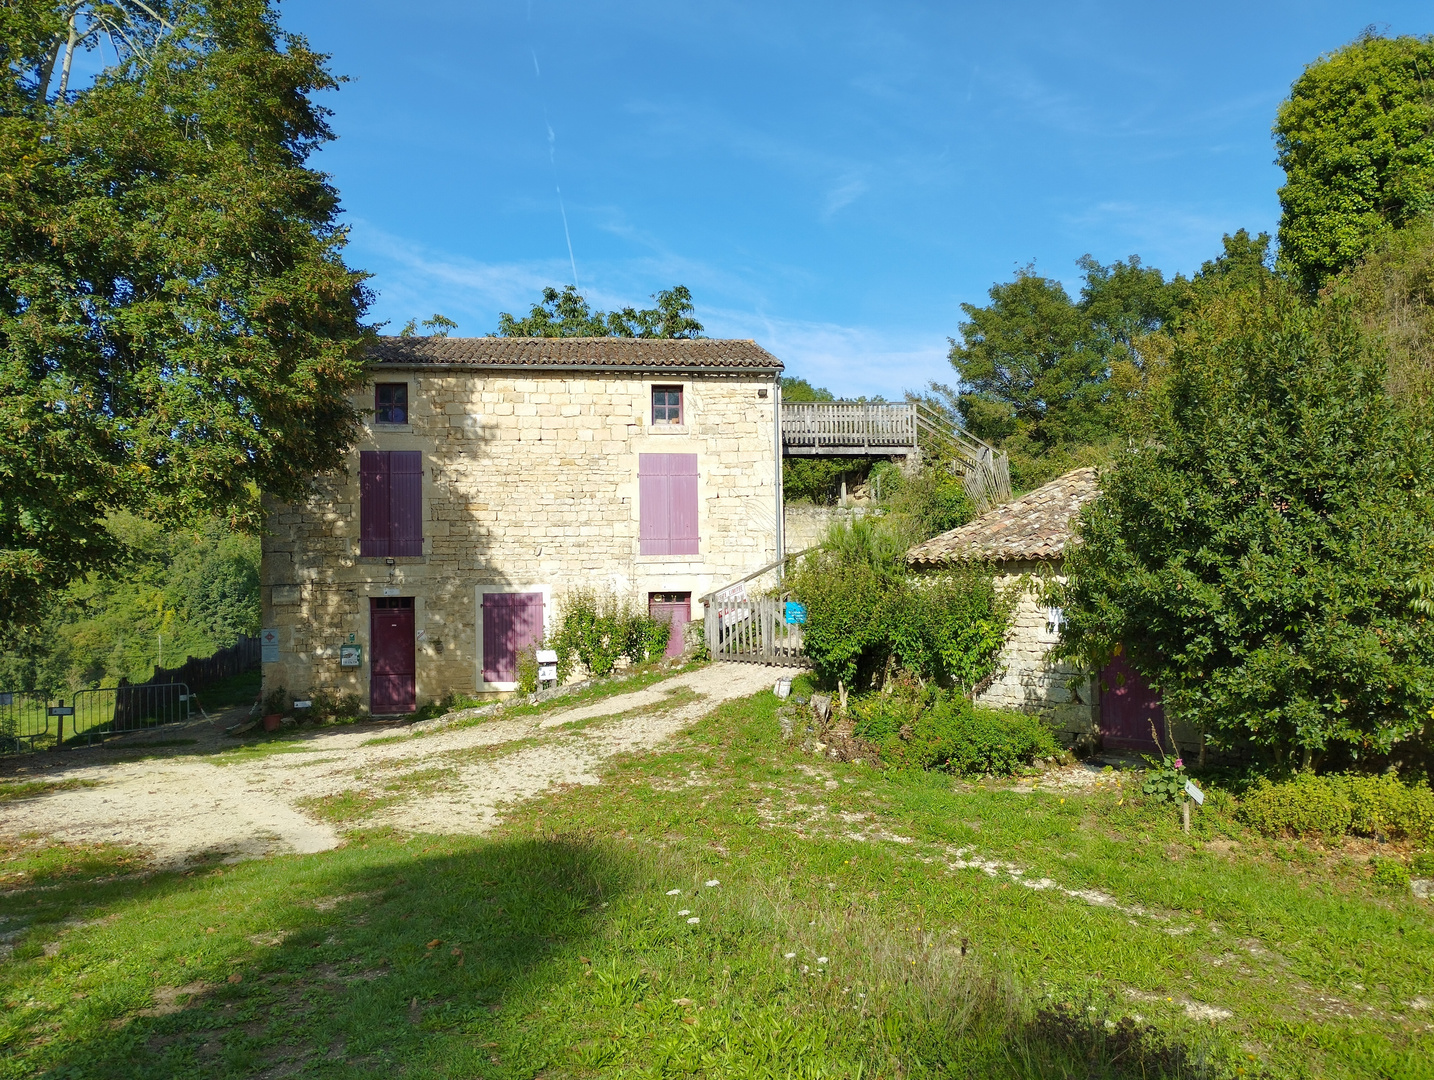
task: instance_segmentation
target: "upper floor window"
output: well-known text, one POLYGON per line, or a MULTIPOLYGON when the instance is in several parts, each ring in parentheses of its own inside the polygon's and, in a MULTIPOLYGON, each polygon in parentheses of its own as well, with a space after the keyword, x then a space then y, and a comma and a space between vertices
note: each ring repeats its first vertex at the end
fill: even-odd
POLYGON ((375 419, 377 423, 408 424, 408 388, 406 383, 379 383, 375 385, 376 397, 375 419))
POLYGON ((655 386, 652 391, 652 424, 681 424, 683 420, 682 386, 655 386))

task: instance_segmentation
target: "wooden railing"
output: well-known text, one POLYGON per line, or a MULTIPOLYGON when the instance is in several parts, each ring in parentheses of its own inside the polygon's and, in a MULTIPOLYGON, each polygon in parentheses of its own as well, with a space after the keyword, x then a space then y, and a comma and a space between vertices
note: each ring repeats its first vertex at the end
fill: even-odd
POLYGON ((909 403, 805 402, 782 404, 782 433, 784 454, 846 454, 857 455, 915 450, 917 443, 916 407, 909 403))

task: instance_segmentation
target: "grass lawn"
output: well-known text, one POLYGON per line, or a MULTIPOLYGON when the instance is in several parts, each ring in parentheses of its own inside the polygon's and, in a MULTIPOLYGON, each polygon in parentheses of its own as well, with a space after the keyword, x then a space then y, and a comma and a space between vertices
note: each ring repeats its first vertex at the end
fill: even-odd
POLYGON ((1173 810, 1145 805, 1115 781, 1091 792, 1031 793, 825 761, 781 741, 776 699, 766 693, 725 706, 664 748, 614 765, 601 786, 569 789, 519 808, 488 838, 385 835, 363 827, 363 807, 327 806, 352 831, 338 851, 146 876, 123 848, 16 845, 0 855, 0 936, 14 951, 0 967, 0 1077, 236 1077, 897 1076, 1434 1076, 1434 905, 1371 883, 1365 851, 1265 844, 1217 816, 1197 816, 1194 836, 1181 835, 1173 810))

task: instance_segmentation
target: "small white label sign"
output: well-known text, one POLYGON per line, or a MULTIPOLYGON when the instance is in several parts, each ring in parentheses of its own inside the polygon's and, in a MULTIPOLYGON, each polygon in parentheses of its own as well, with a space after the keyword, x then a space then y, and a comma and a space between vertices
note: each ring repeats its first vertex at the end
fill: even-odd
POLYGON ((1198 787, 1192 781, 1187 779, 1184 790, 1197 805, 1203 805, 1205 797, 1198 787))

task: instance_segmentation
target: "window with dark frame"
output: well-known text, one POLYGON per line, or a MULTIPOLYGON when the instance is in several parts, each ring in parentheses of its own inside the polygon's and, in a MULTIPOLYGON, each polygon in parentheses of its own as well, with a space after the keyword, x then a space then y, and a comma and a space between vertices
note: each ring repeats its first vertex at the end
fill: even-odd
POLYGON ((398 424, 408 424, 408 396, 406 383, 376 383, 375 388, 376 395, 375 419, 377 423, 398 424))
POLYGON ((652 424, 679 424, 683 423, 682 410, 682 386, 654 386, 652 393, 652 424))

